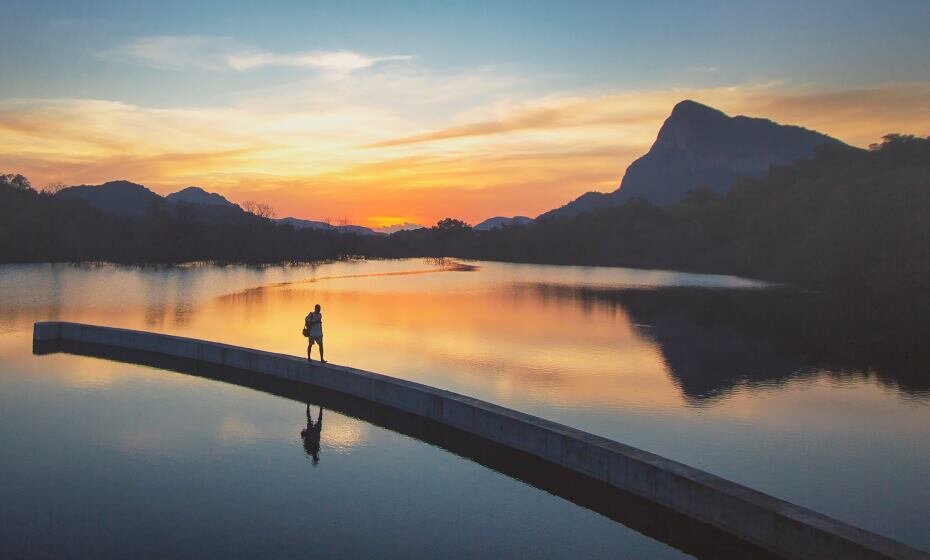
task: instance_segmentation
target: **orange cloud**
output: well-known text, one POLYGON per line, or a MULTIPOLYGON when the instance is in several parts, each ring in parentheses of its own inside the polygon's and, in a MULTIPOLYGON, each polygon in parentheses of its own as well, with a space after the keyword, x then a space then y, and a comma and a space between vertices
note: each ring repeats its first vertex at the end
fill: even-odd
MULTIPOLYGON (((0 171, 22 172, 38 186, 57 180, 68 184, 95 183, 117 178, 133 179, 163 193, 194 184, 223 194, 233 200, 257 199, 272 204, 280 214, 313 219, 329 218, 376 226, 385 225, 385 216, 429 225, 448 214, 474 222, 493 215, 534 215, 560 205, 588 190, 613 190, 631 161, 647 150, 672 105, 688 97, 731 113, 761 116, 822 131, 854 145, 867 146, 888 132, 930 133, 930 83, 889 84, 875 87, 828 91, 776 83, 698 89, 692 88, 549 97, 507 103, 456 99, 458 109, 447 117, 401 111, 403 87, 428 92, 429 76, 391 82, 389 101, 322 87, 277 93, 273 103, 244 100, 226 107, 157 109, 99 100, 0 100, 0 171)), ((373 91, 385 87, 384 75, 370 78, 373 91)), ((366 82, 353 81, 351 91, 365 90, 366 82)), ((491 78, 483 74, 475 80, 485 83, 491 78)))
POLYGON ((930 134, 930 83, 915 83, 893 84, 870 88, 860 88, 838 91, 823 91, 801 90, 782 92, 776 95, 751 94, 739 105, 740 109, 752 115, 763 116, 782 122, 796 124, 823 131, 856 146, 864 147, 879 140, 884 134, 896 132, 926 136, 930 134))
POLYGON ((244 198, 259 198, 268 202, 277 209, 279 215, 304 215, 337 221, 343 218, 370 226, 385 226, 384 215, 404 216, 404 220, 425 224, 435 223, 440 217, 453 216, 475 223, 487 217, 489 211, 507 215, 524 214, 535 215, 562 204, 575 192, 596 189, 614 189, 619 179, 617 168, 621 169, 639 153, 638 149, 595 148, 538 153, 478 154, 466 157, 412 156, 358 165, 308 179, 279 179, 272 177, 250 177, 227 184, 223 190, 237 192, 244 198))
POLYGON ((75 184, 85 182, 93 183, 101 181, 100 176, 110 179, 142 177, 155 175, 163 177, 187 176, 200 173, 203 169, 233 164, 252 153, 249 149, 241 149, 202 153, 192 152, 166 153, 149 156, 140 156, 130 155, 99 158, 77 158, 70 160, 50 161, 46 158, 22 156, 0 155, 0 163, 7 168, 38 170, 40 175, 51 175, 45 182, 36 183, 40 186, 54 180, 75 184))
POLYGON ((523 108, 498 120, 489 120, 445 128, 440 130, 377 142, 369 147, 389 147, 466 137, 490 135, 518 131, 554 129, 572 127, 622 125, 642 123, 646 122, 651 123, 665 115, 660 108, 642 109, 631 104, 622 96, 581 99, 562 100, 547 106, 523 108))
POLYGON ((741 87, 698 89, 672 89, 550 101, 541 106, 516 107, 499 118, 452 126, 433 131, 376 142, 369 147, 392 147, 470 137, 539 130, 554 130, 579 127, 624 127, 646 124, 655 132, 676 102, 689 98, 716 107, 732 115, 743 114, 771 119, 787 124, 795 124, 822 130, 851 144, 864 147, 890 132, 926 134, 930 129, 930 83, 909 83, 836 91, 823 91, 803 89, 782 89, 773 84, 741 87))

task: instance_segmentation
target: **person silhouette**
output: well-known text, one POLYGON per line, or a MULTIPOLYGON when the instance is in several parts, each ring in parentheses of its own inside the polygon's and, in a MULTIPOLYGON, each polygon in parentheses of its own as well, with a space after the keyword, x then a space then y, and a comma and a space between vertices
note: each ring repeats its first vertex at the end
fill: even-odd
POLYGON ((311 459, 313 465, 315 466, 319 463, 320 441, 322 422, 323 408, 319 407, 318 417, 315 423, 312 418, 309 401, 306 408, 307 427, 299 432, 303 441, 304 450, 311 459))
POLYGON ((322 321, 321 306, 316 304, 313 312, 308 314, 305 319, 305 324, 308 341, 308 350, 307 348, 308 361, 312 361, 311 355, 311 351, 314 343, 318 343, 321 363, 326 363, 323 353, 323 340, 322 321))

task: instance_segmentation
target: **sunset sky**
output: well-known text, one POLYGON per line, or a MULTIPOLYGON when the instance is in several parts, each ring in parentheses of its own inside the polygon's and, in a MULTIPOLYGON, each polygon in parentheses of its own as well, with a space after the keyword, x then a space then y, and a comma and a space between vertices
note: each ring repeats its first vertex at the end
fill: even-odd
POLYGON ((195 184, 239 202, 249 199, 270 203, 279 215, 381 226, 410 222, 429 225, 445 215, 474 222, 496 215, 537 215, 590 190, 614 190, 628 164, 650 146, 663 120, 676 102, 689 97, 733 114, 761 116, 818 130, 864 147, 890 132, 930 135, 930 1, 713 2, 461 2, 172 2, 0 0, 4 39, 0 51, 0 172, 23 173, 39 188, 51 182, 92 184, 127 178, 163 194, 195 184))

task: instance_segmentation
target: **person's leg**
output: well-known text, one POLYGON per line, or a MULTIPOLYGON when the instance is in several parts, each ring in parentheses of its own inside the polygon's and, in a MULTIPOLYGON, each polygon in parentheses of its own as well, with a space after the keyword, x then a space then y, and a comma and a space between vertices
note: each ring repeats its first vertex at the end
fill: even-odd
POLYGON ((322 336, 317 340, 318 346, 319 344, 320 360, 323 364, 324 363, 326 362, 323 355, 323 340, 322 336))
POLYGON ((308 361, 312 361, 311 354, 311 352, 313 344, 313 340, 312 338, 308 338, 308 344, 307 353, 308 361))

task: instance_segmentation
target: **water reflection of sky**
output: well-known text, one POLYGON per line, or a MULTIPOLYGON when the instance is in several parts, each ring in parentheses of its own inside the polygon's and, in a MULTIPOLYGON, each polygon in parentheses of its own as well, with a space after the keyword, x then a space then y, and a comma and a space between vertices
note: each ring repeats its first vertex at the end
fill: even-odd
MULTIPOLYGON (((416 260, 255 269, 240 267, 129 268, 51 266, 0 267, 0 328, 20 333, 35 320, 60 319, 167 332, 299 355, 303 354, 302 318, 315 302, 323 305, 327 357, 332 361, 423 382, 533 413, 648 449, 919 546, 930 547, 924 520, 930 516, 930 491, 921 474, 930 469, 930 405, 919 377, 907 376, 897 363, 845 351, 847 344, 818 333, 843 330, 836 323, 810 321, 781 302, 757 304, 759 283, 740 279, 656 271, 479 263, 475 272, 444 271, 437 263, 416 260), (732 288, 744 295, 733 301, 732 288)), ((119 381, 121 376, 76 359, 66 372, 71 383, 101 392, 119 381)), ((259 440, 267 433, 233 414, 222 431, 229 441, 259 440)))
POLYGON ((291 558, 313 553, 317 557, 464 558, 492 556, 581 557, 681 558, 681 553, 600 515, 440 449, 327 409, 316 465, 303 449, 300 432, 305 426, 304 404, 236 386, 162 370, 67 355, 30 356, 28 332, 1 336, 0 439, 5 458, 0 463, 0 544, 4 557, 180 558, 184 557, 291 558))

